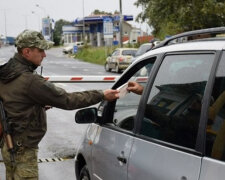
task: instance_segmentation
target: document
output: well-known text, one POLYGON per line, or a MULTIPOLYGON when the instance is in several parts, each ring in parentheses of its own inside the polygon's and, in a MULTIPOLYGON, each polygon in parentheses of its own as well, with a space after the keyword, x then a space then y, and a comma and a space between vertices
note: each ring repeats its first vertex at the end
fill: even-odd
POLYGON ((119 98, 124 98, 122 97, 126 96, 127 92, 128 93, 127 89, 128 85, 128 83, 126 83, 122 85, 118 88, 116 89, 120 91, 119 94, 119 98))

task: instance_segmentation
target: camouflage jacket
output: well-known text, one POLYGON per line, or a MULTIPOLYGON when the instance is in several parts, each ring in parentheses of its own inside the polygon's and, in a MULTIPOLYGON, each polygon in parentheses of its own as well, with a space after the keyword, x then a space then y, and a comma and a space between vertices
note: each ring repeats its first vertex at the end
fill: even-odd
POLYGON ((37 148, 40 141, 43 137, 46 131, 46 118, 45 105, 49 105, 55 107, 63 109, 70 110, 81 108, 95 104, 99 102, 103 99, 103 92, 95 90, 89 91, 78 92, 68 93, 64 90, 47 81, 41 76, 34 73, 34 69, 38 68, 18 54, 14 54, 16 55, 5 64, 0 67, 0 97, 3 101, 4 107, 10 122, 12 129, 12 135, 15 143, 22 143, 26 147, 32 147, 37 148))

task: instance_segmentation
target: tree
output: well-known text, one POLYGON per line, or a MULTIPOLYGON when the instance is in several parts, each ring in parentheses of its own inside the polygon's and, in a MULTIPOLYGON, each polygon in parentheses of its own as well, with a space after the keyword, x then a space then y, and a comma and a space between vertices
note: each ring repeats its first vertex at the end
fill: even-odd
POLYGON ((135 4, 138 8, 139 6, 143 7, 144 11, 137 16, 136 21, 143 21, 147 20, 148 24, 154 29, 153 32, 154 35, 162 39, 167 35, 172 35, 183 32, 191 30, 214 27, 223 26, 225 25, 225 4, 224 0, 137 0, 135 4))
POLYGON ((92 13, 94 15, 112 15, 112 13, 98 10, 99 9, 95 9, 92 13))
POLYGON ((117 10, 115 10, 114 13, 114 15, 119 15, 121 13, 117 10))
POLYGON ((56 20, 53 34, 53 37, 54 45, 60 45, 61 38, 62 32, 62 26, 71 24, 71 22, 61 19, 57 21, 56 20))

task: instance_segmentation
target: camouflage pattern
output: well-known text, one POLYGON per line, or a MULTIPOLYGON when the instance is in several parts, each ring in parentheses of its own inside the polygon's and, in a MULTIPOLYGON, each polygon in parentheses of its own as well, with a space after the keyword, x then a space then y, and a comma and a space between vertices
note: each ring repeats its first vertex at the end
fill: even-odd
MULTIPOLYGON (((21 54, 16 53, 14 57, 9 60, 6 64, 0 66, 0 98, 3 102, 4 108, 7 114, 10 124, 13 129, 12 138, 13 136, 14 145, 21 145, 20 149, 17 151, 15 159, 16 160, 15 167, 13 170, 13 175, 15 180, 33 180, 38 179, 37 152, 38 145, 41 140, 47 131, 47 127, 45 107, 47 105, 67 110, 70 110, 87 107, 98 103, 104 99, 104 95, 102 90, 92 90, 80 92, 67 92, 63 89, 56 86, 39 75, 34 73, 34 71, 37 67, 29 61, 24 58, 21 54), (21 147, 26 147, 23 150, 21 147)), ((43 41, 41 33, 36 38, 32 36, 28 38, 29 32, 25 32, 18 36, 16 42, 18 47, 29 47, 47 48, 47 46, 43 47, 40 42, 48 42, 44 40, 43 41), (34 42, 31 39, 40 39, 34 42), (27 41, 31 40, 31 42, 27 41)), ((6 167, 7 180, 12 180, 10 159, 10 155, 4 144, 2 151, 3 160, 6 167)))
POLYGON ((104 95, 102 90, 94 90, 79 92, 67 92, 63 89, 55 86, 54 84, 50 82, 45 80, 42 76, 33 73, 34 67, 19 54, 16 54, 6 65, 0 66, 0 99, 2 99, 5 110, 7 113, 8 119, 10 119, 11 126, 14 127, 12 136, 15 143, 23 144, 26 147, 33 148, 37 148, 39 143, 45 134, 47 130, 46 116, 45 107, 47 105, 67 110, 71 110, 85 107, 96 104, 104 99, 104 95))
POLYGON ((54 43, 50 41, 45 40, 42 34, 39 32, 31 30, 25 30, 17 36, 15 43, 16 47, 19 48, 35 47, 37 48, 46 50, 52 47, 54 43))
POLYGON ((6 180, 38 180, 38 172, 37 153, 37 149, 29 148, 24 148, 20 147, 18 151, 15 154, 15 163, 13 168, 12 168, 10 160, 10 154, 7 149, 7 145, 6 147, 5 143, 1 151, 4 162, 6 169, 6 180))

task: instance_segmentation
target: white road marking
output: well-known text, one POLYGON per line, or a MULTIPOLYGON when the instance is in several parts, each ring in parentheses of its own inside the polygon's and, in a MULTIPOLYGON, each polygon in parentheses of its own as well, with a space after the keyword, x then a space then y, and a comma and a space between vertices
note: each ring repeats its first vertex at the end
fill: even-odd
POLYGON ((94 173, 93 175, 98 179, 100 180, 104 180, 102 179, 94 173))

